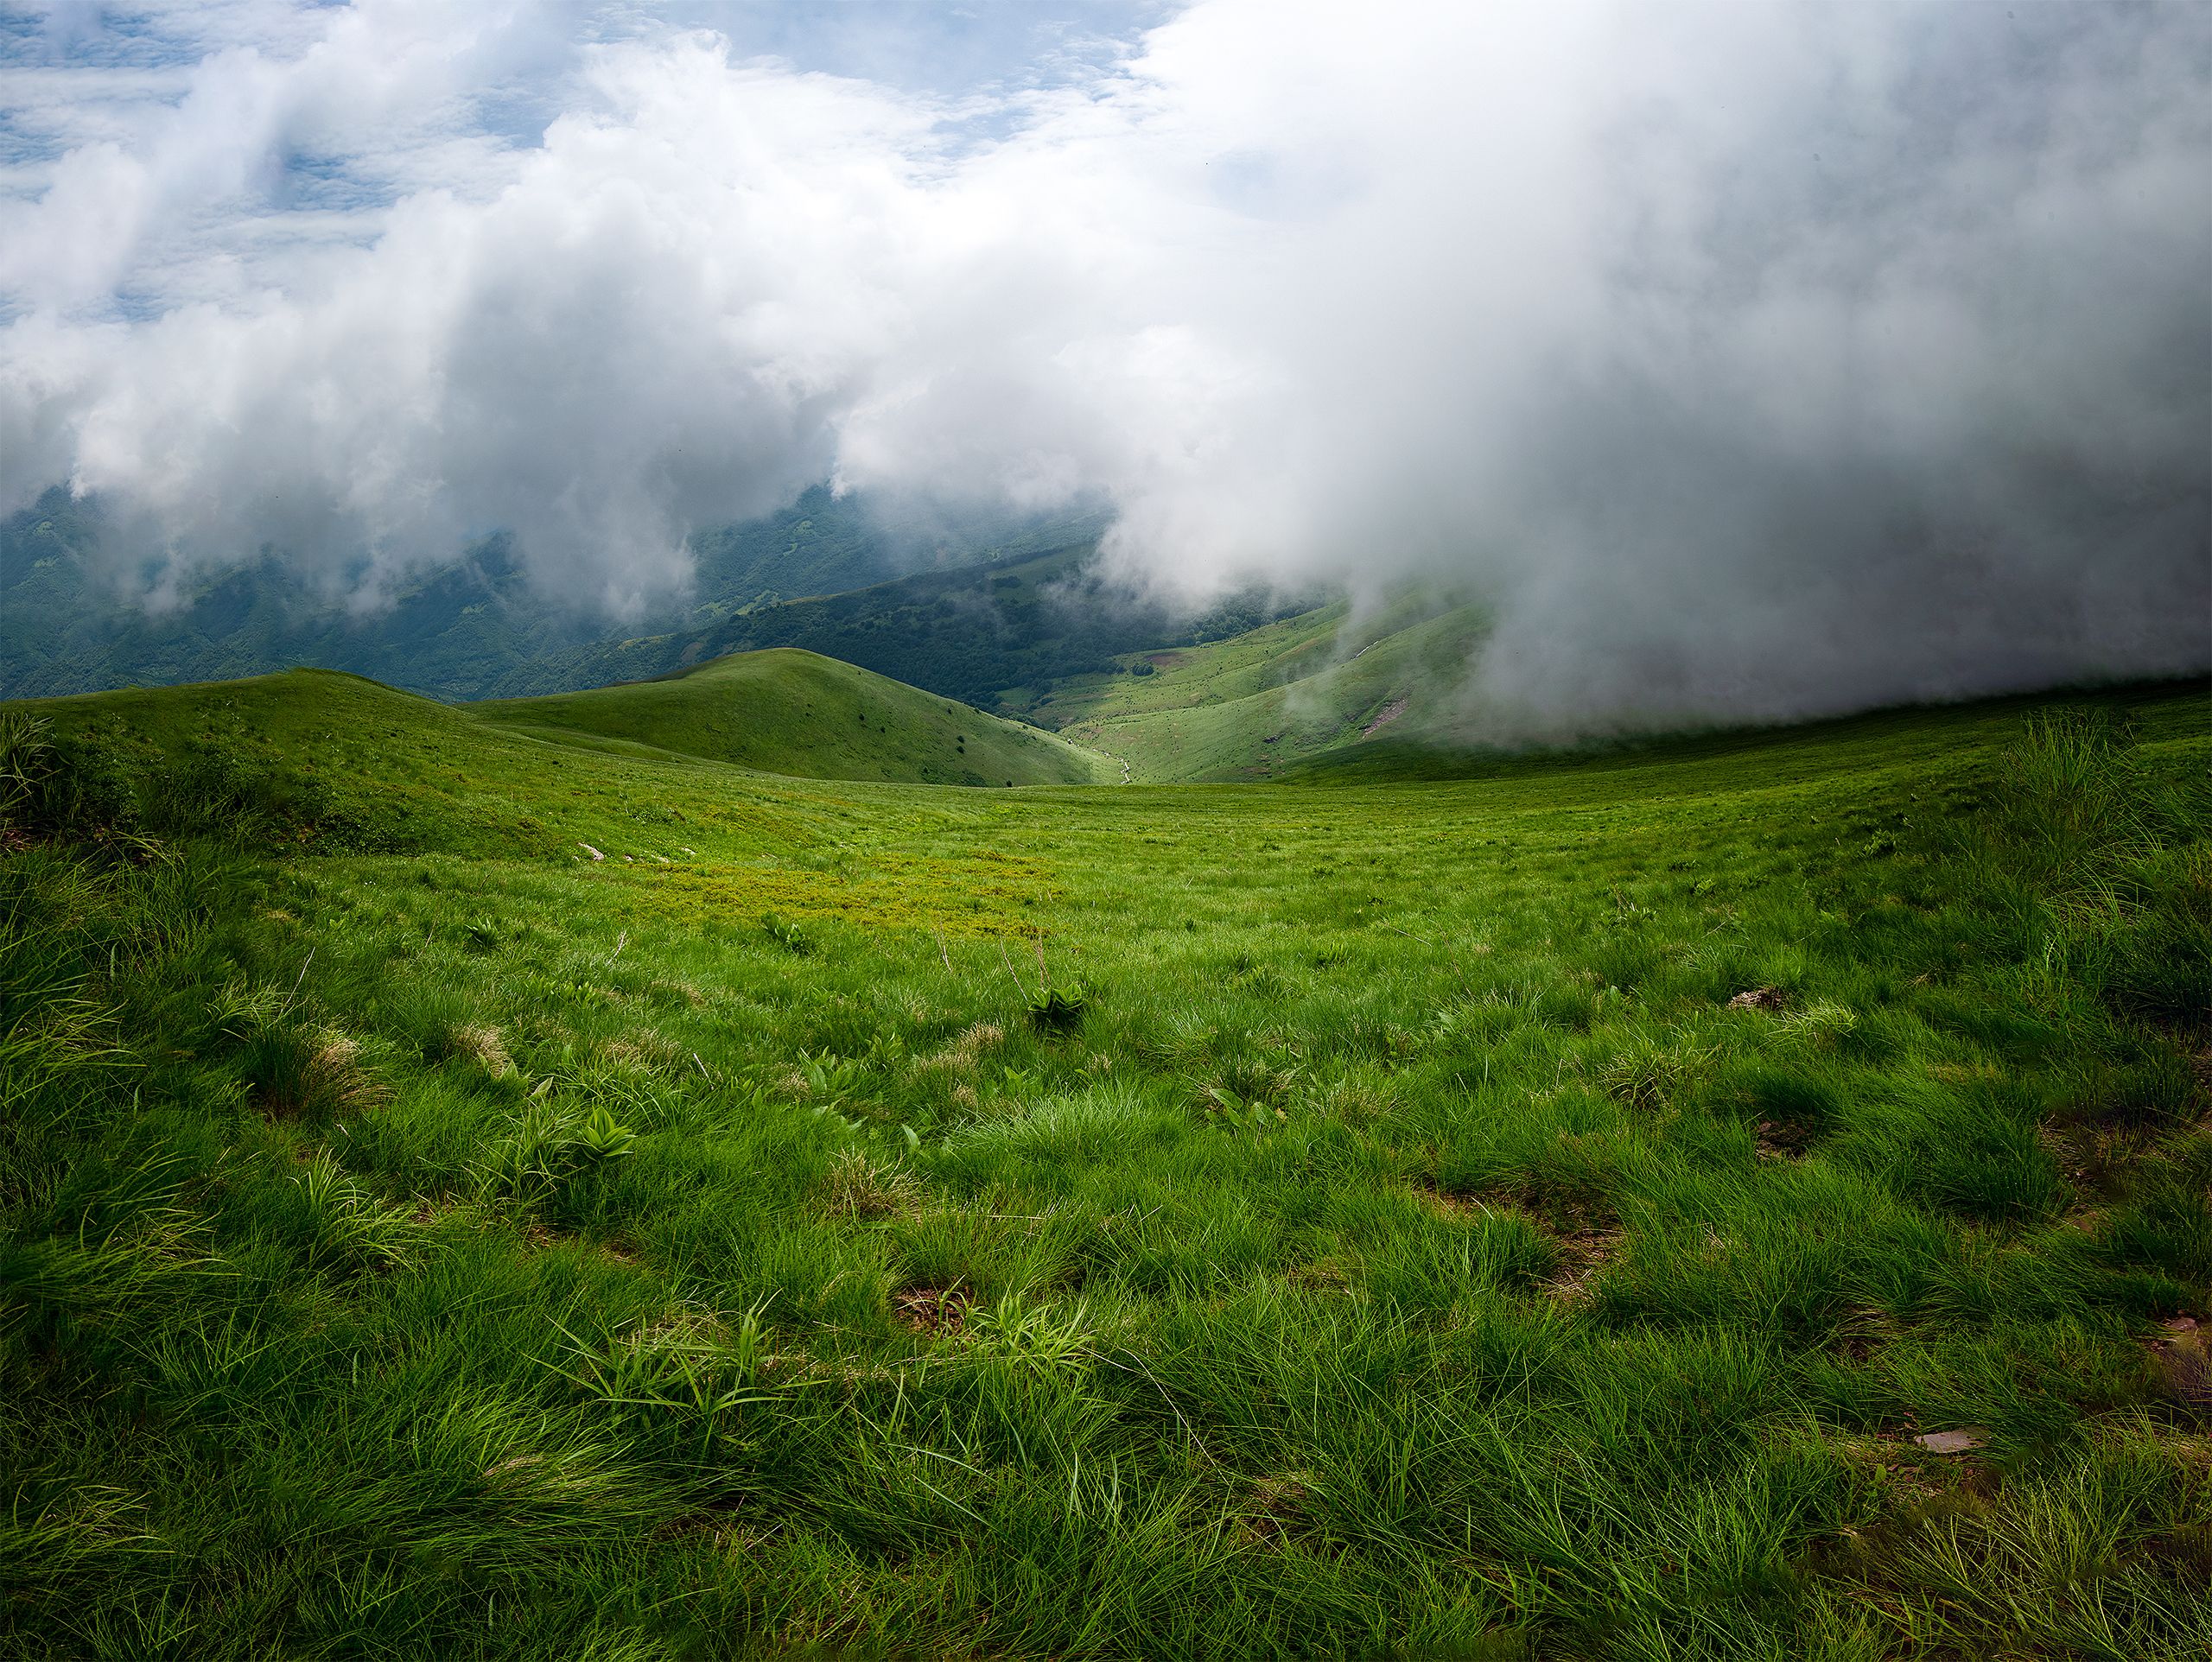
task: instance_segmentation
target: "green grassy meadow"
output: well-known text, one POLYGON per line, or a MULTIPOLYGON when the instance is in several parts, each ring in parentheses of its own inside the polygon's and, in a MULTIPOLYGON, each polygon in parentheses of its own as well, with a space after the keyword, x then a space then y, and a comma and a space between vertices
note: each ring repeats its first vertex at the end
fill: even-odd
MULTIPOLYGON (((709 679, 470 712, 334 675, 0 707, 0 1651, 23 1657, 862 1657, 2202 1658, 2212 1646, 2212 713, 2199 686, 1980 705, 1395 778, 1378 764, 1312 783, 997 788, 780 777, 697 703, 709 679)), ((1119 774, 935 699, 885 707, 844 677, 819 696, 855 698, 853 772, 913 738, 1006 745, 1053 779, 1119 774)), ((1084 741, 1138 759, 1145 710, 1104 706, 1084 741)))

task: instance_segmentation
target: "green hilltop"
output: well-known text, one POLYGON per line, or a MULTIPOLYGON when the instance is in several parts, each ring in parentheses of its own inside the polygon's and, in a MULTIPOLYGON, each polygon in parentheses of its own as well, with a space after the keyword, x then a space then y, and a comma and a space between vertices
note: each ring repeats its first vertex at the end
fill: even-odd
POLYGON ((276 818, 324 847, 550 848, 558 841, 544 824, 552 818, 582 827, 575 835, 624 845, 639 818, 666 819, 666 811, 631 799, 631 784, 658 777, 652 762, 709 768, 729 797, 747 796, 749 775, 782 775, 838 781, 1005 787, 1104 782, 1119 772, 1108 759, 1052 735, 806 652, 785 650, 740 655, 664 679, 540 699, 455 706, 336 671, 297 669, 239 681, 118 690, 0 707, 45 722, 91 758, 95 772, 142 783, 153 778, 181 812, 241 794, 267 797, 276 818), (646 764, 642 773, 610 772, 593 754, 646 764))
POLYGON ((588 737, 629 740, 682 754, 792 776, 978 786, 1106 783, 1111 768, 1105 758, 1068 740, 804 650, 783 648, 733 654, 666 676, 577 693, 486 702, 471 707, 482 719, 533 736, 574 743, 588 737))

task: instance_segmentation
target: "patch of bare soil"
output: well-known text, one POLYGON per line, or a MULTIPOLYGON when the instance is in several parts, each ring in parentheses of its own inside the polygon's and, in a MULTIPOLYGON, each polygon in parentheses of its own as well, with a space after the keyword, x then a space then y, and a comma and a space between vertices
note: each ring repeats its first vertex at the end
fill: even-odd
POLYGON ((957 1287, 922 1286, 901 1290, 893 1296, 893 1318, 912 1331, 928 1335, 956 1335, 962 1330, 971 1300, 957 1287))
POLYGON ((1785 996, 1779 989, 1770 986, 1763 986, 1740 992, 1727 1000, 1726 1008, 1778 1011, 1785 1005, 1785 996))
POLYGON ((1539 1284, 1539 1291, 1563 1305, 1578 1308, 1593 1300, 1592 1284, 1604 1268, 1618 1256, 1626 1234, 1607 1207, 1589 1196, 1494 1190, 1478 1196, 1454 1196, 1426 1184, 1416 1187, 1416 1196, 1438 1214, 1464 1220, 1509 1211, 1526 1220, 1552 1243, 1557 1255, 1552 1272, 1539 1284))
POLYGON ((1586 1305, 1593 1300, 1592 1283, 1603 1270, 1618 1254, 1625 1233, 1616 1225, 1593 1223, 1552 1236, 1560 1255, 1553 1272, 1541 1285, 1545 1294, 1560 1304, 1572 1307, 1586 1305))
POLYGON ((1762 1162, 1802 1159, 1812 1139, 1811 1129, 1802 1125, 1782 1120, 1763 1120, 1758 1123, 1755 1143, 1756 1158, 1762 1162))
POLYGON ((554 1228, 533 1218, 524 1226, 523 1236, 528 1249, 534 1253, 569 1249, 632 1267, 643 1267, 645 1260, 634 1245, 619 1237, 595 1240, 578 1233, 554 1228))
POLYGON ((1287 1272, 1287 1278, 1292 1285, 1311 1291, 1324 1293, 1340 1293, 1349 1290, 1351 1278, 1343 1267, 1332 1260, 1324 1259, 1292 1267, 1287 1272))
POLYGON ((1897 1323, 1886 1312, 1872 1307, 1860 1307, 1852 1311, 1840 1325, 1837 1349, 1842 1360, 1856 1364, 1867 1361, 1881 1346, 1897 1335, 1897 1323))
POLYGON ((1468 1221, 1488 1215, 1491 1208, 1478 1199, 1444 1192, 1430 1183, 1417 1183, 1411 1190, 1413 1198, 1425 1209, 1445 1220, 1456 1222, 1468 1221))
MULTIPOLYGON (((1908 1429, 1885 1429, 1868 1436, 1847 1437, 1839 1441, 1840 1453, 1878 1478, 1894 1502, 1923 1503, 1941 1494, 1986 1497, 1995 1493, 2002 1481, 1996 1470, 1974 1456, 1984 1447, 1985 1437, 1977 1428, 1948 1429, 1920 1433, 1908 1429)), ((1845 1531, 1847 1537, 1879 1539, 1885 1526, 1878 1523, 1871 1532, 1845 1531)))
POLYGON ((1362 729, 1361 738, 1367 737, 1401 717, 1409 706, 1409 697, 1401 696, 1386 704, 1362 729))
POLYGON ((1263 1477, 1255 1481, 1248 1491, 1239 1516, 1247 1534, 1259 1547, 1279 1550, 1304 1519, 1304 1502, 1310 1490, 1307 1474, 1294 1473, 1283 1477, 1263 1477))

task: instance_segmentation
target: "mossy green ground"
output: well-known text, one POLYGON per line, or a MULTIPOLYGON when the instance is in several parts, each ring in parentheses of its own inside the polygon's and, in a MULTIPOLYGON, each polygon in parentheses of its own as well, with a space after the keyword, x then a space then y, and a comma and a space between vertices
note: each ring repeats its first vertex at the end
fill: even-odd
POLYGON ((334 676, 48 706, 58 725, 158 770, 200 745, 316 778, 320 815, 228 855, 189 840, 106 859, 17 834, 1 860, 0 1467, 8 1475, 0 1633, 22 1655, 719 1657, 821 1643, 898 1656, 2201 1657, 2212 1648, 2212 1408, 2190 1317, 2212 1316, 2212 1142, 2204 1079, 2212 726, 2201 689, 2104 698, 2059 719, 2018 702, 1510 767, 1447 783, 979 791, 774 779, 658 751, 555 745, 334 676), (1974 1445, 1942 1456, 1911 1439, 1950 1430, 1974 1445))

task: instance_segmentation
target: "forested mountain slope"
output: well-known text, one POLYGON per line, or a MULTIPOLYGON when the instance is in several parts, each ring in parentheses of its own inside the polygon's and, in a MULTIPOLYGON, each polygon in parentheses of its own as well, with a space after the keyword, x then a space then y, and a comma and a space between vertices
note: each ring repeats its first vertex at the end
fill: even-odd
MULTIPOLYGON (((674 657, 601 676, 593 648, 613 637, 702 629, 795 597, 847 591, 922 569, 950 569, 1096 536, 1096 517, 976 514, 950 520, 916 507, 814 488, 788 510, 747 523, 702 531, 690 540, 696 573, 690 597, 671 599, 623 630, 601 613, 536 591, 510 539, 494 535, 365 610, 312 585, 294 563, 273 555, 185 586, 175 602, 156 610, 124 596, 99 545, 103 527, 98 506, 50 490, 34 508, 0 520, 0 697, 56 695, 124 685, 161 685, 245 676, 301 665, 337 669, 443 698, 529 695, 678 667, 674 657)), ((127 573, 142 590, 151 573, 127 573)))

